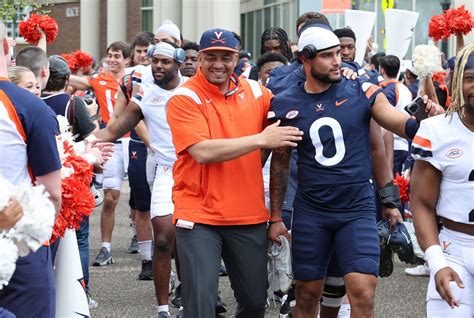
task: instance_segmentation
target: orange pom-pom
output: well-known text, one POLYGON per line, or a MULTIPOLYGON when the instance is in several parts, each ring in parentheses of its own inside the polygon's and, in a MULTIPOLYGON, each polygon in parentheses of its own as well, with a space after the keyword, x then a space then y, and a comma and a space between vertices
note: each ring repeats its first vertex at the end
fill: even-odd
POLYGON ((47 15, 31 14, 29 18, 22 21, 19 25, 19 30, 20 34, 28 43, 33 44, 37 44, 41 37, 41 33, 38 31, 38 27, 45 33, 47 42, 48 44, 54 41, 57 36, 58 32, 58 25, 55 19, 47 15))
POLYGON ((54 226, 52 236, 50 240, 51 243, 55 242, 58 238, 63 236, 66 229, 79 229, 81 223, 84 217, 89 216, 92 212, 95 206, 95 201, 90 189, 90 185, 93 175, 92 166, 83 159, 75 154, 71 145, 66 141, 64 141, 64 152, 68 155, 64 163, 65 167, 74 168, 74 173, 70 176, 62 180, 62 205, 54 226))
POLYGON ((405 203, 409 201, 409 183, 405 177, 397 173, 395 177, 395 179, 393 183, 399 187, 400 194, 400 198, 402 203, 405 203))
POLYGON ((469 11, 465 9, 464 4, 458 8, 454 8, 446 11, 445 13, 446 17, 448 31, 453 34, 468 34, 472 30, 474 26, 474 22, 473 17, 469 11))
POLYGON ((431 18, 429 22, 429 30, 428 35, 432 38, 437 41, 440 40, 444 40, 448 38, 451 34, 448 29, 447 24, 446 16, 445 14, 441 14, 431 17, 431 18))
POLYGON ((79 68, 79 64, 76 58, 73 54, 65 53, 67 54, 61 54, 60 56, 65 59, 71 72, 75 73, 79 68))
POLYGON ((85 52, 78 50, 73 53, 79 67, 80 68, 82 68, 82 71, 85 72, 87 71, 88 67, 93 65, 93 57, 85 52))

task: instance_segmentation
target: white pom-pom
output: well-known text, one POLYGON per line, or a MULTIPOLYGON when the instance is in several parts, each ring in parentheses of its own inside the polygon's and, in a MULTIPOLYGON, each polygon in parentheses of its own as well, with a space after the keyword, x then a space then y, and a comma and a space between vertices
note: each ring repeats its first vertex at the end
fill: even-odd
MULTIPOLYGON (((45 191, 45 187, 42 185, 33 186, 29 183, 13 186, 9 181, 0 175, 0 202, 8 202, 12 196, 19 202, 23 210, 23 215, 13 228, 7 231, 0 231, 0 237, 5 239, 12 243, 16 244, 16 254, 22 257, 36 251, 50 238, 54 224, 55 218, 55 208, 52 202, 49 198, 49 194, 45 191)), ((2 257, 0 252, 0 263, 3 261, 2 257)), ((0 251, 3 252, 3 246, 1 246, 0 251)))
POLYGON ((419 45, 415 47, 412 58, 414 67, 417 75, 421 79, 429 77, 435 73, 443 70, 441 64, 441 54, 437 47, 432 45, 419 45))
POLYGON ((67 140, 71 145, 74 143, 74 139, 72 133, 72 129, 66 117, 65 117, 61 115, 57 115, 57 119, 59 124, 59 127, 61 135, 62 140, 67 140))
POLYGON ((20 187, 16 197, 22 205, 24 215, 17 223, 14 228, 6 236, 10 238, 17 244, 20 256, 25 256, 30 252, 34 252, 40 248, 42 244, 50 238, 54 224, 55 216, 55 209, 53 204, 49 198, 49 194, 45 190, 44 186, 40 185, 33 187, 20 187))
POLYGON ((3 286, 7 286, 15 270, 16 266, 16 262, 18 258, 18 250, 16 245, 9 239, 0 237, 0 290, 2 290, 3 286))

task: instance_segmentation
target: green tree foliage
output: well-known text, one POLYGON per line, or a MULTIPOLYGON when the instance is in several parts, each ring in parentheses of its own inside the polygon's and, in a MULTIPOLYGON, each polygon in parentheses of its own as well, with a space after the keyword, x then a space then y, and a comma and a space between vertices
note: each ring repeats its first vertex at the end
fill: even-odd
POLYGON ((16 21, 21 14, 25 11, 29 12, 34 11, 42 14, 49 13, 42 8, 48 5, 45 1, 23 0, 2 0, 0 8, 0 19, 3 21, 16 21))

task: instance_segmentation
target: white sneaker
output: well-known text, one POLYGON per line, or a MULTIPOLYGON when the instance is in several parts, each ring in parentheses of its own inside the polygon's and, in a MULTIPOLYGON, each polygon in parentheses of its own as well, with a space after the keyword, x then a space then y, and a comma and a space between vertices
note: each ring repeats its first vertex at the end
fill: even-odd
POLYGON ((425 265, 418 265, 418 266, 411 268, 407 268, 404 270, 407 275, 412 276, 430 276, 430 272, 428 267, 425 265))
POLYGON ((94 309, 98 308, 98 302, 91 298, 91 296, 89 292, 86 292, 87 299, 88 303, 89 309, 94 309))

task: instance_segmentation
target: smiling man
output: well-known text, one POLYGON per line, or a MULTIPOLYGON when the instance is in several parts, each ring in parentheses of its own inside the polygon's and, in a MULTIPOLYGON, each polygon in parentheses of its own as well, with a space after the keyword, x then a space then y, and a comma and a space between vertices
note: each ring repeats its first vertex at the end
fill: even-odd
MULTIPOLYGON (((302 31, 298 43, 299 57, 303 65, 306 80, 296 84, 276 96, 273 100, 269 118, 286 125, 297 127, 304 133, 302 141, 298 143, 298 185, 294 202, 291 229, 293 268, 296 285, 296 305, 294 317, 316 317, 326 276, 343 277, 351 307, 351 317, 373 317, 374 296, 378 273, 380 248, 376 225, 374 193, 370 180, 372 176, 370 149, 370 121, 372 117, 383 127, 405 138, 413 138, 418 127, 417 123, 391 106, 379 87, 369 82, 363 77, 356 80, 349 80, 341 76, 341 46, 338 38, 326 24, 316 24, 302 31)), ((281 211, 289 175, 290 147, 273 149, 270 174, 270 194, 272 222, 269 227, 269 238, 278 243, 280 235, 289 235, 281 219, 281 211)), ((430 113, 435 114, 436 109, 428 102, 430 113)))
POLYGON ((271 92, 253 80, 239 79, 233 72, 238 60, 238 42, 232 32, 221 29, 212 29, 203 33, 199 46, 199 66, 196 74, 177 90, 167 103, 167 113, 177 157, 173 172, 174 181, 173 200, 175 207, 173 220, 176 225, 177 248, 180 259, 184 313, 185 317, 207 318, 214 317, 218 291, 220 259, 224 259, 238 304, 236 317, 264 317, 267 294, 266 228, 269 217, 265 204, 260 149, 287 146, 296 146, 295 142, 301 139, 301 133, 293 127, 279 127, 277 123, 265 128, 271 97, 271 92))
POLYGON ((150 212, 154 238, 153 271, 153 276, 158 304, 158 317, 163 318, 170 317, 168 305, 168 289, 171 267, 171 254, 175 239, 175 230, 172 223, 173 205, 171 198, 171 192, 173 183, 172 168, 176 159, 174 147, 172 143, 170 129, 166 120, 165 109, 165 104, 178 86, 182 84, 187 79, 179 74, 179 68, 184 60, 184 52, 173 43, 164 41, 154 45, 151 62, 151 68, 155 83, 145 83, 140 88, 140 93, 134 96, 124 111, 113 123, 97 133, 97 137, 103 140, 114 141, 132 129, 143 119, 149 130, 150 144, 155 150, 155 158, 158 163, 152 192, 150 212))
MULTIPOLYGON (((101 214, 101 248, 93 263, 94 266, 105 266, 113 263, 113 259, 111 253, 112 234, 115 222, 115 210, 118 203, 122 184, 128 165, 128 148, 129 134, 123 138, 116 141, 113 155, 104 167, 104 178, 103 182, 104 194, 104 202, 101 214)), ((119 41, 111 43, 107 49, 107 60, 108 71, 103 74, 96 74, 90 77, 82 77, 71 75, 69 79, 69 84, 78 90, 85 90, 92 89, 97 97, 100 111, 101 119, 100 125, 103 127, 108 124, 114 108, 120 81, 125 74, 125 68, 129 60, 131 49, 127 43, 119 41)))

